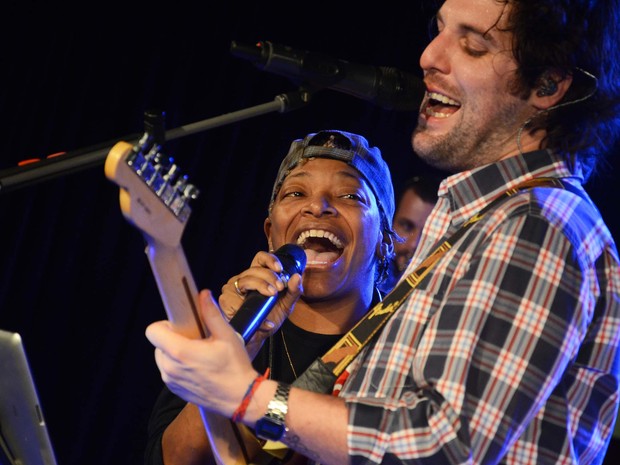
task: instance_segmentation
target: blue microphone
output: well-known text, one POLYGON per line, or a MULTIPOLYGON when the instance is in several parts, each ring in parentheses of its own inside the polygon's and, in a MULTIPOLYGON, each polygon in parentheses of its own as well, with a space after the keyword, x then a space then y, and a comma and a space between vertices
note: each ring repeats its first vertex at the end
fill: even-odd
MULTIPOLYGON (((285 289, 276 295, 270 296, 265 296, 254 290, 248 292, 240 308, 230 321, 230 325, 240 334, 246 344, 251 338, 260 326, 274 306, 279 296, 287 291, 285 289)), ((293 244, 285 244, 274 252, 282 264, 283 270, 280 275, 286 283, 294 273, 302 274, 306 265, 306 256, 304 251, 300 246, 293 244)))

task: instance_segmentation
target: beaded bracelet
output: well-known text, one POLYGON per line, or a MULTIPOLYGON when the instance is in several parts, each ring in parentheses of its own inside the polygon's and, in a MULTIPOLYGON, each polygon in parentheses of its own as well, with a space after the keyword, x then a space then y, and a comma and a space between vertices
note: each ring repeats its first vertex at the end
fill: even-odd
POLYGON ((267 368, 264 374, 259 376, 255 378, 249 386, 240 404, 233 414, 231 419, 235 422, 241 422, 245 414, 250 401, 254 394, 256 390, 262 381, 268 378, 270 370, 271 369, 267 368))

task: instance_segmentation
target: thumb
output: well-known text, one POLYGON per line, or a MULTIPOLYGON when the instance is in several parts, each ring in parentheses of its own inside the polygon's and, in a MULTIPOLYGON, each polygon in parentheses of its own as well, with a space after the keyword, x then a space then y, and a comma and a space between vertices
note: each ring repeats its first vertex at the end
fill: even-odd
POLYGON ((153 346, 167 352, 169 347, 177 347, 183 344, 187 339, 187 338, 175 332, 168 320, 164 320, 155 322, 148 325, 145 331, 146 336, 153 346))

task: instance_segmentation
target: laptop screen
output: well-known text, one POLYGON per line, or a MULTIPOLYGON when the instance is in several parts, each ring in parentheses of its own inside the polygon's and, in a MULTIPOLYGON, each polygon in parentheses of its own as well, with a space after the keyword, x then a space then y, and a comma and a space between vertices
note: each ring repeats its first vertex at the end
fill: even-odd
POLYGON ((0 465, 57 465, 55 456, 50 439, 20 334, 8 331, 0 330, 0 465))

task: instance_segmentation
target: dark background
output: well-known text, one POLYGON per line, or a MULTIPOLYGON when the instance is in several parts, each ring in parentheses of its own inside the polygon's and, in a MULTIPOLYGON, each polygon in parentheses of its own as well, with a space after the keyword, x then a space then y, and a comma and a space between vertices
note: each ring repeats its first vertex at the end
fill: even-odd
MULTIPOLYGON (((313 2, 307 6, 276 8, 259 3, 222 3, 214 10, 209 5, 174 2, 159 6, 149 3, 129 5, 112 2, 67 6, 29 1, 5 3, 0 30, 0 176, 11 172, 18 162, 63 151, 88 154, 143 131, 145 110, 160 109, 166 112, 166 128, 171 129, 272 101, 277 95, 298 90, 296 82, 258 69, 228 52, 232 39, 250 45, 263 40, 325 54, 355 63, 396 67, 419 75, 417 60, 425 42, 429 15, 419 2, 372 4, 348 9, 333 2, 313 2)), ((144 250, 142 235, 122 217, 118 200, 118 187, 104 177, 102 159, 87 168, 0 191, 0 329, 21 332, 60 465, 105 464, 141 464, 147 418, 162 384, 144 330, 150 322, 166 317, 144 250)), ((328 89, 315 94, 308 106, 284 113, 275 112, 166 142, 164 152, 173 157, 201 192, 183 235, 183 248, 198 287, 218 291, 228 278, 246 267, 256 251, 266 247, 262 226, 274 176, 291 140, 321 129, 336 128, 361 133, 383 150, 397 188, 407 177, 425 169, 410 149, 410 134, 417 118, 411 112, 386 110, 364 100, 328 89)), ((616 238, 620 229, 616 215, 619 183, 617 154, 589 188, 616 238)))

